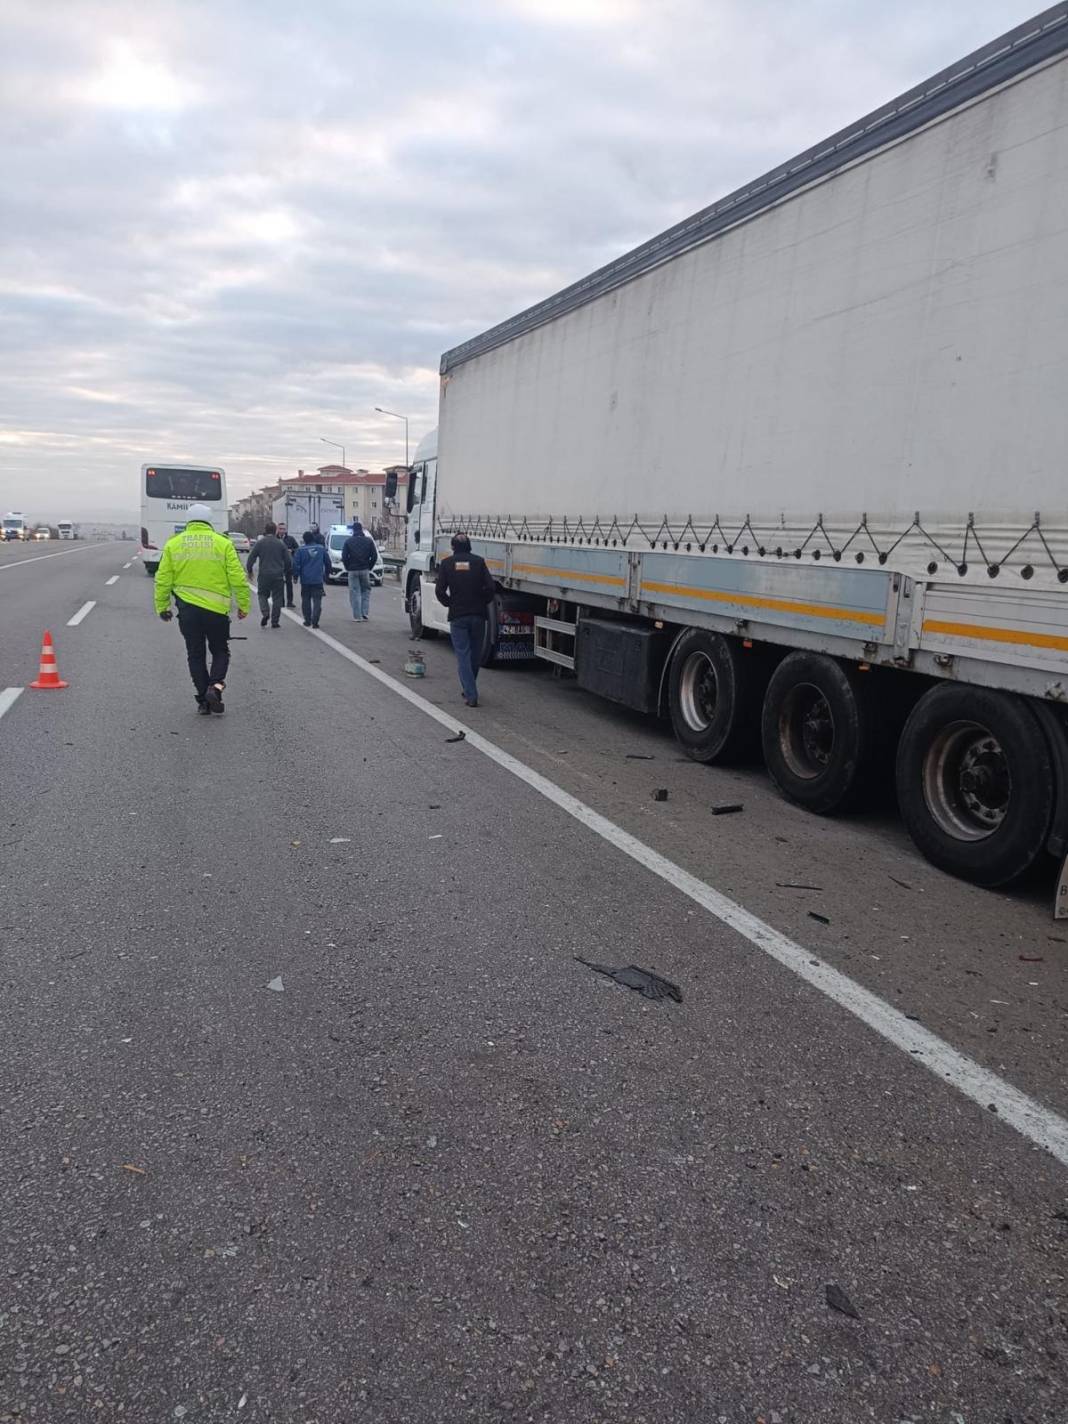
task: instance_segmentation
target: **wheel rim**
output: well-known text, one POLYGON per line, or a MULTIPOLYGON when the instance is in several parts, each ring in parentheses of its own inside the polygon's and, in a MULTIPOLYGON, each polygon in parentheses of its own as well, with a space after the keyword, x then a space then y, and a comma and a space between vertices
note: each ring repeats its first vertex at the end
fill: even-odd
POLYGON ((780 744, 786 763, 793 774, 804 779, 813 779, 825 773, 832 763, 836 736, 834 718, 829 702, 820 689, 813 684, 800 684, 791 689, 784 701, 780 717, 780 744))
POLYGON ((682 717, 688 729, 698 733, 706 731, 711 724, 715 715, 718 699, 718 681, 713 663, 706 652, 694 652, 687 657, 682 667, 679 683, 679 704, 682 717))
POLYGON ((1012 794, 1012 780, 1007 758, 1000 744, 990 730, 979 723, 963 720, 944 726, 931 741, 923 762, 923 791, 928 810, 939 827, 954 839, 973 842, 985 839, 995 833, 1004 821, 1012 794))

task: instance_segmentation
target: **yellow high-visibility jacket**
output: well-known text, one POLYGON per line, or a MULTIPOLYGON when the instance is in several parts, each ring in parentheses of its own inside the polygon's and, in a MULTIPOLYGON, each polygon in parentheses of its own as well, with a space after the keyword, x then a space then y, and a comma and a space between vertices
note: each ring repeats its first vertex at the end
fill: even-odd
POLYGON ((249 586, 245 572, 232 541, 224 535, 215 532, 207 522, 195 521, 169 539, 164 547, 154 582, 155 607, 158 614, 168 609, 172 595, 183 601, 224 615, 230 612, 232 599, 236 601, 239 610, 247 613, 251 602, 249 586))

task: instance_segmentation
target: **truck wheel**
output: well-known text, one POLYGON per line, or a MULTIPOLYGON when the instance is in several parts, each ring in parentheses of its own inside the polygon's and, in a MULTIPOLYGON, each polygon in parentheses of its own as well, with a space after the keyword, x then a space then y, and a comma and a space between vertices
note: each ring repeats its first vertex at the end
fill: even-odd
POLYGON ((1003 886, 1023 875, 1043 852, 1051 823, 1055 792, 1051 753, 1038 720, 1025 701, 1013 695, 970 686, 943 684, 925 692, 908 718, 898 746, 896 762, 897 795, 902 817, 915 844, 930 862, 951 874, 986 887, 1003 886))
POLYGON ((701 629, 689 629, 677 643, 668 674, 668 703, 673 732, 688 757, 702 763, 731 760, 755 749, 759 738, 759 688, 753 670, 745 666, 745 658, 735 643, 720 635, 701 629))
POLYGON ((762 743, 766 764, 773 781, 788 798, 818 814, 831 814, 851 808, 863 793, 871 760, 874 721, 856 672, 825 655, 797 652, 788 655, 776 668, 767 686, 762 715, 762 743))
POLYGON ((408 596, 409 619, 411 636, 417 640, 437 638, 437 630, 425 627, 422 620, 421 605, 421 579, 417 576, 410 581, 408 596))
POLYGON ((158 566, 145 563, 144 566, 144 570, 147 576, 151 578, 154 578, 158 566))

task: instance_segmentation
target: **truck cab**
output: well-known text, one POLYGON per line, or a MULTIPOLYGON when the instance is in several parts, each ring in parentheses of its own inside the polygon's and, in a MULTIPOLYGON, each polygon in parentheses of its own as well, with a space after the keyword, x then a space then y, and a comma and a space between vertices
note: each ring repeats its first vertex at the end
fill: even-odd
POLYGON ((418 446, 411 467, 407 491, 407 516, 405 559, 402 581, 407 612, 413 637, 422 638, 428 632, 448 631, 446 611, 432 594, 435 574, 434 544, 437 467, 437 429, 425 436, 418 446))

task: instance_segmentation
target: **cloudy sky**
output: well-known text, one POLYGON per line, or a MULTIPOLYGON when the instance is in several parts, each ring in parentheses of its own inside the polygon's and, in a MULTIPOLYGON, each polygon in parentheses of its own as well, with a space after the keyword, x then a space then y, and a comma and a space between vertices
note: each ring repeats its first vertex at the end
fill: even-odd
POLYGON ((541 0, 0 0, 0 342, 0 505, 38 517, 135 518, 139 464, 150 459, 224 464, 233 498, 276 478, 340 458, 320 437, 344 443, 348 465, 377 468, 403 457, 403 424, 374 414, 376 404, 409 415, 413 443, 434 424, 440 352, 544 296, 769 168, 1034 13, 1032 0, 541 0))

